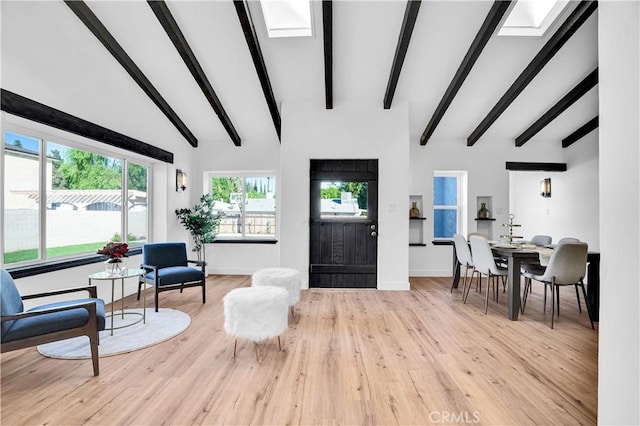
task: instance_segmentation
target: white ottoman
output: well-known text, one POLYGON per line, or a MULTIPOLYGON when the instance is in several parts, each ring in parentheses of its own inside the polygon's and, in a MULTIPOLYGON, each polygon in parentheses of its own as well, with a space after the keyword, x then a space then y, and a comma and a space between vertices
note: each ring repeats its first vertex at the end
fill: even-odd
POLYGON ((292 317, 294 314, 294 305, 299 302, 300 298, 301 284, 302 281, 300 272, 296 270, 288 268, 269 268, 257 271, 252 276, 252 286, 256 287, 261 286, 271 286, 280 287, 286 289, 288 293, 288 304, 291 310, 292 317))
POLYGON ((257 361, 261 362, 257 344, 268 338, 278 337, 279 348, 281 349, 281 343, 279 335, 287 328, 287 320, 288 294, 285 289, 277 287, 246 287, 235 289, 226 294, 223 299, 225 320, 224 327, 228 334, 235 337, 234 348, 234 357, 236 356, 237 338, 245 338, 254 341, 257 361))

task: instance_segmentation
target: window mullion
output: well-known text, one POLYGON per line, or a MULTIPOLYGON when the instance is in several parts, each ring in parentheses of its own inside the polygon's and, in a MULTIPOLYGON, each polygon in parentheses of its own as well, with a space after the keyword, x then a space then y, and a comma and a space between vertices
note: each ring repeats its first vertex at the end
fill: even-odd
POLYGON ((47 149, 45 139, 39 139, 40 147, 39 160, 40 164, 39 171, 39 179, 38 198, 40 199, 38 212, 39 216, 38 218, 39 226, 39 239, 38 260, 46 260, 46 232, 47 228, 46 219, 46 213, 47 197, 48 195, 46 185, 46 169, 47 165, 46 161, 47 157, 46 151, 47 149))
POLYGON ((121 238, 122 242, 129 243, 128 238, 128 174, 128 170, 129 164, 127 159, 121 159, 122 168, 121 177, 121 238))
MULTIPOLYGON (((4 255, 5 251, 4 246, 4 239, 6 222, 5 215, 4 203, 5 195, 5 182, 7 173, 5 166, 5 152, 4 148, 5 142, 5 136, 3 132, 2 139, 2 143, 0 143, 0 170, 3 170, 0 174, 0 230, 3 236, 0 240, 0 266, 4 266, 4 255)), ((4 119, 2 116, 2 128, 4 128, 4 119)))
POLYGON ((242 182, 243 182, 242 187, 242 195, 241 204, 242 208, 240 209, 242 224, 242 232, 241 237, 245 239, 246 233, 247 222, 246 219, 246 205, 247 207, 246 198, 246 190, 247 182, 246 177, 243 177, 242 182))

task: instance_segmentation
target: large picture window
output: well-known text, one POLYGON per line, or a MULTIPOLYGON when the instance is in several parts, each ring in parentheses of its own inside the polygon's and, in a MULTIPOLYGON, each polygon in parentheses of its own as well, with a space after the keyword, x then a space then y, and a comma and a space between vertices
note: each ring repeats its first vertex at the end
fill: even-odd
POLYGON ((3 221, 2 264, 9 266, 42 262, 53 259, 76 257, 94 253, 109 241, 122 241, 134 246, 146 242, 148 237, 148 213, 147 208, 148 166, 130 162, 125 158, 118 158, 52 140, 6 131, 4 135, 3 154, 3 221))
POLYGON ((455 233, 466 234, 466 223, 464 220, 466 209, 466 172, 435 171, 433 179, 433 200, 434 212, 433 227, 434 238, 452 238, 455 233))
POLYGON ((256 176, 243 174, 221 174, 211 173, 209 176, 210 192, 213 196, 215 209, 224 213, 218 233, 218 238, 230 240, 236 239, 259 240, 272 240, 276 238, 276 183, 275 174, 261 174, 256 176))

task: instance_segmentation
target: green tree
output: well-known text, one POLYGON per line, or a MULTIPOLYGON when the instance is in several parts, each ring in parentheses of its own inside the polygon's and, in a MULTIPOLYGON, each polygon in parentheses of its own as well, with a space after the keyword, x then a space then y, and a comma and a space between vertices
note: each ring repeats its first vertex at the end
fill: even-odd
POLYGON ((338 187, 336 183, 332 183, 329 187, 325 188, 321 188, 320 193, 321 199, 339 199, 341 196, 341 191, 339 187, 338 187))
POLYGON ((145 192, 147 191, 147 168, 139 165, 128 163, 128 183, 129 189, 137 190, 145 192))
POLYGON ((362 209, 367 209, 368 187, 366 182, 343 182, 340 187, 341 192, 350 192, 352 195, 352 197, 358 200, 358 206, 362 209))
POLYGON ((230 203, 231 202, 230 197, 231 193, 237 192, 241 192, 242 188, 242 179, 235 177, 215 177, 212 181, 212 195, 214 200, 230 203))
POLYGON ((66 155, 66 159, 60 166, 60 170, 63 174, 69 189, 121 189, 121 176, 122 166, 120 161, 92 153, 76 149, 68 149, 66 155))
POLYGON ((63 164, 63 160, 59 151, 57 150, 52 150, 50 154, 52 166, 52 189, 68 189, 68 184, 66 180, 65 176, 61 169, 61 165, 63 164))
POLYGON ((13 146, 22 148, 23 146, 22 141, 18 139, 16 139, 15 138, 13 146))

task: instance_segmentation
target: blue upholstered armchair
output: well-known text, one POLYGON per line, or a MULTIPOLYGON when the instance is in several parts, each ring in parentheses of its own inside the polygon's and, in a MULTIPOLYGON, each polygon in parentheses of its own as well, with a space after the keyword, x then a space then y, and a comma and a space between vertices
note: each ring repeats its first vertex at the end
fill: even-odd
POLYGON ((147 271, 145 275, 139 282, 137 298, 140 299, 141 289, 145 282, 154 286, 154 292, 155 312, 159 309, 158 294, 163 291, 178 289, 182 290, 187 287, 202 286, 202 301, 206 304, 205 267, 205 262, 187 259, 186 243, 176 242, 145 244, 142 249, 142 262, 141 267, 147 271), (188 266, 189 263, 197 265, 200 269, 188 266))
POLYGON ((99 359, 98 355, 99 331, 105 330, 105 308, 104 301, 97 298, 97 291, 95 286, 73 288, 24 296, 21 296, 10 274, 5 269, 0 269, 0 287, 1 353, 84 335, 89 338, 93 365, 94 375, 99 375, 99 359), (87 290, 89 298, 55 302, 43 305, 24 311, 23 300, 39 298, 70 293, 87 290))

